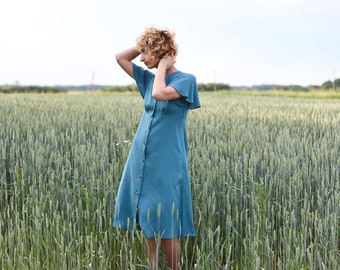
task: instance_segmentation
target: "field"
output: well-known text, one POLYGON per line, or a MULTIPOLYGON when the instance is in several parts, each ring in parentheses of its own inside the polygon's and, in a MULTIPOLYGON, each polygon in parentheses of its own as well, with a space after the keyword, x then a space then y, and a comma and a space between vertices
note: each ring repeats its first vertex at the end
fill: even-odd
MULTIPOLYGON (((340 101, 331 99, 202 94, 201 98, 202 108, 190 112, 188 119, 188 132, 190 148, 189 163, 191 177, 196 237, 182 240, 183 269, 213 270, 218 269, 293 269, 340 269, 340 101)), ((90 95, 13 95, 0 97, 0 269, 147 269, 141 233, 134 235, 114 229, 112 225, 114 202, 124 164, 142 112, 142 102, 138 96, 90 95)))

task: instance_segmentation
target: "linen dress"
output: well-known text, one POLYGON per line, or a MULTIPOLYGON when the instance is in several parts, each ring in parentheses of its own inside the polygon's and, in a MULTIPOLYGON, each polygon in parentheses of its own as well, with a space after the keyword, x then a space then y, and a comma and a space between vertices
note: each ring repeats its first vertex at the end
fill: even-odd
POLYGON ((134 77, 140 93, 144 100, 144 112, 141 119, 124 168, 116 200, 113 226, 128 230, 141 229, 147 238, 158 236, 169 239, 195 235, 188 167, 188 146, 186 128, 186 121, 188 110, 200 107, 196 78, 192 75, 178 71, 166 77, 166 85, 174 87, 183 98, 169 101, 157 101, 151 97, 155 74, 151 72, 133 64, 134 77))

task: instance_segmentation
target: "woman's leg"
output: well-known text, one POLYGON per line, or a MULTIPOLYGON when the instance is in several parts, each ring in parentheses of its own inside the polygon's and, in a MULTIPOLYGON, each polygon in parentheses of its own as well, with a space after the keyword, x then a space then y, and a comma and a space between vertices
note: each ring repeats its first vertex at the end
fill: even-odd
POLYGON ((146 251, 147 256, 151 266, 150 270, 158 269, 159 259, 160 250, 159 239, 157 238, 147 238, 146 251))
POLYGON ((169 266, 171 270, 178 270, 180 265, 181 248, 180 244, 180 240, 177 238, 175 239, 161 239, 161 245, 167 260, 169 266))

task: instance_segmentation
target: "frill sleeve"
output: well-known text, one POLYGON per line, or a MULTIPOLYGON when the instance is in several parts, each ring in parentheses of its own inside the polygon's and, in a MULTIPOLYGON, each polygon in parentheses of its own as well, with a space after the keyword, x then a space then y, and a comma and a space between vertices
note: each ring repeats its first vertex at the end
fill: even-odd
POLYGON ((190 74, 182 73, 182 74, 172 81, 169 85, 170 86, 176 89, 176 91, 184 98, 180 99, 174 100, 174 102, 181 106, 184 106, 189 108, 190 109, 195 109, 201 107, 198 94, 198 88, 195 76, 190 74))

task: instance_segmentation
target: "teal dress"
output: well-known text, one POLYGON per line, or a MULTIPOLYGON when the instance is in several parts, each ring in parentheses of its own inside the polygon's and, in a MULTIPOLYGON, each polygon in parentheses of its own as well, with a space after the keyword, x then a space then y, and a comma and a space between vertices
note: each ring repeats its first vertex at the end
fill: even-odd
POLYGON ((200 107, 196 78, 192 75, 178 71, 166 77, 166 85, 175 88, 182 98, 169 101, 157 101, 152 98, 152 90, 155 74, 134 64, 133 69, 134 77, 141 95, 144 100, 144 111, 124 168, 115 204, 114 226, 127 230, 141 229, 147 238, 158 236, 168 239, 195 235, 193 220, 192 204, 188 166, 188 145, 186 129, 186 121, 188 110, 200 107))

